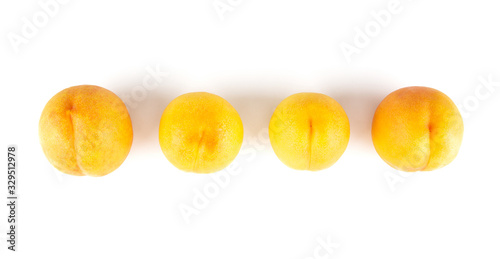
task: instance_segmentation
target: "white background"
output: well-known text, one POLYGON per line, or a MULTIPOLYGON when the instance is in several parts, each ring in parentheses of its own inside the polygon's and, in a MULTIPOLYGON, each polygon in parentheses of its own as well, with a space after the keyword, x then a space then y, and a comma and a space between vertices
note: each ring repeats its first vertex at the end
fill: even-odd
MULTIPOLYGON (((111 258, 128 256, 135 258, 500 258, 500 176, 498 167, 500 139, 500 39, 498 31, 500 21, 498 1, 401 1, 388 22, 381 26, 371 13, 391 10, 389 0, 309 1, 230 0, 231 10, 219 15, 211 0, 155 1, 78 1, 74 0, 52 9, 51 17, 37 1, 1 1, 0 22, 1 149, 13 143, 18 145, 19 173, 18 254, 6 250, 7 206, 0 206, 0 258, 111 258), (118 170, 102 178, 74 177, 57 172, 45 158, 38 141, 38 120, 46 101, 64 88, 81 84, 95 84, 109 89, 127 101, 134 128, 134 142, 129 156, 118 170), (451 164, 440 170, 409 174, 396 172, 381 160, 373 148, 370 135, 371 119, 378 103, 393 90, 412 85, 429 86, 443 91, 461 108, 465 126, 464 140, 459 155, 451 164), (174 97, 191 91, 206 91, 220 95, 234 105, 242 118, 245 129, 245 143, 232 168, 240 174, 229 175, 228 170, 211 175, 184 173, 172 166, 162 154, 157 138, 159 121, 163 110, 174 97), (351 138, 347 149, 339 161, 330 168, 319 172, 295 171, 286 167, 278 160, 269 144, 266 130, 273 110, 285 96, 304 91, 319 92, 334 97, 344 108, 351 122, 351 138), (369 41, 347 60, 341 48, 342 44, 356 45, 357 28, 364 31, 366 24, 371 29, 369 41), (197 208, 197 215, 183 216, 179 207, 195 207, 192 201, 207 190, 211 197, 197 208), (162 71, 155 87, 145 90, 143 81, 156 69, 162 71), (23 27, 35 18, 39 19, 36 32, 23 36, 23 27), (484 79, 496 85, 490 92, 480 81, 484 79), (18 45, 11 42, 13 35, 26 39, 18 45), (225 178, 228 183, 221 187, 213 177, 225 178), (331 250, 323 250, 322 242, 335 243, 331 250)), ((1 173, 0 182, 3 205, 6 191, 6 173, 1 173)))

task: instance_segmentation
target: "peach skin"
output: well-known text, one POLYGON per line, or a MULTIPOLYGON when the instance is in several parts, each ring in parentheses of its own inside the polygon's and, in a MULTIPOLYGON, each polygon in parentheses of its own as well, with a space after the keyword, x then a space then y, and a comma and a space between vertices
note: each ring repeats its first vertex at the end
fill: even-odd
POLYGON ((159 130, 159 143, 166 158, 176 167, 186 172, 205 173, 211 173, 221 170, 230 164, 238 154, 243 140, 243 125, 240 116, 230 103, 216 95, 204 92, 195 92, 182 95, 174 99, 165 109, 161 118, 159 130))
POLYGON ((126 158, 132 145, 133 133, 132 124, 126 107, 119 97, 110 91, 99 86, 87 85, 80 85, 65 89, 58 93, 49 100, 42 112, 39 123, 39 138, 44 153, 48 160, 55 168, 64 173, 77 176, 104 176, 118 168, 126 158))
POLYGON ((400 89, 393 92, 384 98, 377 108, 373 118, 372 127, 372 136, 373 144, 377 152, 383 160, 395 169, 408 172, 423 171, 429 171, 440 168, 450 163, 457 156, 462 140, 464 125, 459 111, 451 99, 443 93, 433 88, 413 86, 400 89))
POLYGON ((339 159, 346 149, 349 140, 350 132, 349 120, 341 105, 332 98, 326 95, 317 93, 298 93, 285 98, 276 108, 271 118, 269 126, 269 136, 272 147, 278 158, 286 165, 291 168, 298 170, 306 170, 315 171, 325 169, 331 166, 339 159))

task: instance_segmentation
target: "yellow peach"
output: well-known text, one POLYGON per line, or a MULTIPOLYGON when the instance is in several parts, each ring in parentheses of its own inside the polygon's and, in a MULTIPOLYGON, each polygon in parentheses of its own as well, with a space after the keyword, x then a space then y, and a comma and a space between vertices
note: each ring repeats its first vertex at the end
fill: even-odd
POLYGON ((243 138, 243 125, 240 116, 230 103, 224 99, 216 95, 204 92, 194 92, 182 95, 176 98, 166 107, 161 118, 159 130, 159 142, 162 150, 167 159, 175 166, 183 171, 199 173, 211 173, 221 170, 230 164, 238 154, 242 144, 243 138))
POLYGON ((443 93, 435 89, 426 87, 407 87, 394 91, 385 97, 376 110, 372 124, 372 138, 375 149, 382 159, 395 169, 408 172, 421 171, 430 171, 448 165, 457 155, 461 144, 464 128, 462 118, 459 111, 451 99, 443 93))
POLYGON ((48 160, 55 168, 64 173, 77 176, 103 176, 115 170, 123 163, 129 152, 132 144, 133 134, 132 124, 126 107, 119 97, 110 91, 99 86, 87 85, 79 85, 62 90, 50 99, 42 112, 39 123, 39 138, 44 153, 48 160))
POLYGON ((315 171, 327 168, 334 164, 341 156, 344 152, 348 144, 350 133, 350 128, 348 118, 341 105, 332 98, 323 94, 315 93, 298 93, 285 98, 277 107, 274 112, 270 121, 269 128, 270 141, 273 149, 279 159, 286 165, 294 169, 315 171))

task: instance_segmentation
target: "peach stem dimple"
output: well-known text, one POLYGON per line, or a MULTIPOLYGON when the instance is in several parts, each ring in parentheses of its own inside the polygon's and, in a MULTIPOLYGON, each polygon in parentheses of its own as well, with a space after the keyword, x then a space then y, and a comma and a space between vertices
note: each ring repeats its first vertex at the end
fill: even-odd
POLYGON ((73 112, 75 108, 73 102, 71 102, 69 106, 71 106, 69 108, 66 112, 68 116, 69 120, 69 124, 71 125, 71 131, 70 131, 73 135, 72 134, 73 142, 70 144, 72 144, 72 148, 75 154, 76 168, 79 170, 77 171, 80 175, 81 176, 86 175, 82 169, 81 169, 76 149, 75 140, 76 142, 75 133, 73 116, 73 112))
POLYGON ((430 162, 431 156, 432 144, 433 140, 432 135, 432 126, 430 122, 428 122, 427 129, 428 129, 429 143, 429 152, 427 161, 423 167, 422 166, 421 170, 425 170, 428 166, 430 162))
POLYGON ((202 130, 200 139, 199 139, 195 152, 195 158, 193 162, 192 171, 194 171, 197 165, 197 161, 198 161, 200 147, 203 141, 203 139, 205 135, 205 130, 202 130))

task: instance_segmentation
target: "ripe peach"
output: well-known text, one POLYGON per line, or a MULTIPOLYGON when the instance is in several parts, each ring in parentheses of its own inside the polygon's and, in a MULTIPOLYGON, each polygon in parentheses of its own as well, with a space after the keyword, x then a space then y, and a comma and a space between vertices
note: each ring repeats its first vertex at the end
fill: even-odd
POLYGON ((327 168, 334 164, 341 156, 345 150, 349 141, 350 131, 348 118, 341 105, 332 98, 323 94, 315 93, 298 93, 285 98, 277 107, 272 116, 269 127, 269 134, 272 147, 279 159, 286 165, 294 169, 315 171, 327 168))
POLYGON ((464 128, 462 118, 456 106, 450 98, 438 90, 426 87, 406 87, 390 93, 379 105, 374 116, 372 126, 372 139, 376 150, 382 159, 395 169, 408 172, 421 171, 430 171, 448 165, 457 155, 461 144, 464 128))
POLYGON ((161 118, 159 132, 159 142, 162 150, 167 159, 175 166, 183 171, 199 173, 211 173, 221 170, 231 163, 238 154, 242 144, 243 138, 243 127, 241 119, 236 110, 224 99, 216 95, 204 92, 194 92, 182 95, 176 98, 166 107, 161 118))
POLYGON ((132 124, 126 107, 119 97, 107 89, 91 85, 79 85, 62 90, 50 99, 42 112, 39 123, 39 138, 44 153, 49 161, 55 168, 64 173, 77 176, 103 176, 110 173, 120 166, 127 156, 131 147, 133 136, 132 124))

